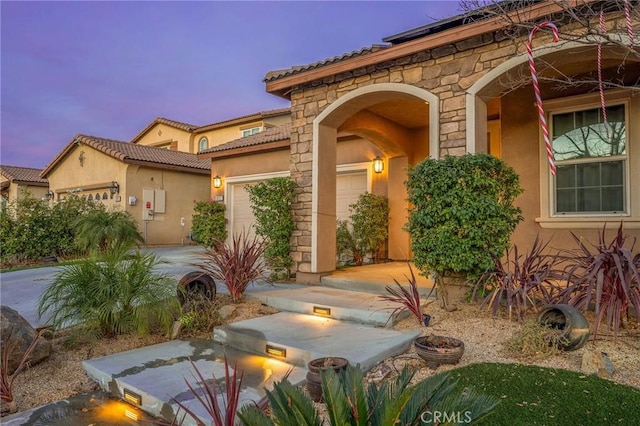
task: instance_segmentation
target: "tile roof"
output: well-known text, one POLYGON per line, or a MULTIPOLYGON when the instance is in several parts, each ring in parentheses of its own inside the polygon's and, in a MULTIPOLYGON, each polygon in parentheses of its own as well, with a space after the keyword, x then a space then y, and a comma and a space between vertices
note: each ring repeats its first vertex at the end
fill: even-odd
POLYGON ((335 63, 376 52, 390 47, 390 45, 373 44, 374 45, 329 58, 306 65, 300 66, 293 66, 292 68, 281 70, 271 71, 267 73, 263 81, 267 82, 295 74, 318 68, 335 63))
POLYGON ((86 145, 125 163, 129 163, 147 165, 152 167, 183 170, 188 172, 203 173, 209 173, 211 165, 209 161, 198 159, 196 155, 190 153, 174 151, 162 148, 151 147, 132 143, 79 134, 70 142, 42 172, 42 176, 46 176, 75 146, 81 144, 86 145))
POLYGON ((195 130, 199 132, 218 128, 227 126, 232 124, 263 119, 271 117, 278 116, 290 113, 290 107, 286 107, 284 108, 274 109, 270 110, 262 111, 255 113, 230 119, 201 126, 195 130))
POLYGON ((151 122, 141 131, 135 136, 131 140, 132 143, 136 143, 143 136, 152 128, 157 124, 164 124, 184 131, 191 132, 197 128, 198 126, 161 117, 157 117, 151 122))
MULTIPOLYGON (((244 137, 224 143, 200 152, 199 155, 225 152, 243 148, 256 147, 274 142, 287 141, 290 139, 291 131, 291 124, 288 123, 283 125, 267 129, 256 134, 244 137)), ((258 147, 256 151, 260 149, 258 147)))
POLYGON ((48 180, 40 177, 42 169, 5 165, 0 165, 0 173, 7 179, 12 182, 21 182, 30 183, 39 186, 48 186, 48 180))

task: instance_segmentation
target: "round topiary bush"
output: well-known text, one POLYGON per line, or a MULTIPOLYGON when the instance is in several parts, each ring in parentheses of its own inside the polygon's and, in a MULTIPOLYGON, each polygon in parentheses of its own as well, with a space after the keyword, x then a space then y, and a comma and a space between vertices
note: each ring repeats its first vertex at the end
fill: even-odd
POLYGON ((410 169, 407 185, 410 204, 408 230, 410 234, 414 264, 425 274, 435 272, 441 276, 450 272, 463 273, 467 275, 478 276, 494 267, 493 256, 501 256, 509 245, 510 237, 516 226, 523 219, 520 208, 514 206, 514 200, 522 191, 517 173, 501 160, 488 154, 468 154, 463 156, 449 156, 438 160, 427 159, 410 169))

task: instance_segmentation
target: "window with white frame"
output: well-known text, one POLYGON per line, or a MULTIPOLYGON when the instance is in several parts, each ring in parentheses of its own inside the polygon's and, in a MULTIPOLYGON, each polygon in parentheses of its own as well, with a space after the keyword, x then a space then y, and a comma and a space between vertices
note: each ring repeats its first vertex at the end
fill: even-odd
POLYGON ((626 197, 628 185, 627 169, 628 155, 627 142, 626 103, 606 106, 606 122, 601 108, 595 107, 551 114, 552 142, 557 171, 553 187, 553 214, 560 215, 623 214, 627 212, 628 204, 626 197))
POLYGON ((208 141, 207 137, 203 137, 201 138, 200 138, 198 146, 198 151, 202 151, 207 149, 208 147, 208 141))
POLYGON ((254 127, 250 128, 242 130, 242 137, 244 137, 256 134, 260 132, 260 127, 254 127))

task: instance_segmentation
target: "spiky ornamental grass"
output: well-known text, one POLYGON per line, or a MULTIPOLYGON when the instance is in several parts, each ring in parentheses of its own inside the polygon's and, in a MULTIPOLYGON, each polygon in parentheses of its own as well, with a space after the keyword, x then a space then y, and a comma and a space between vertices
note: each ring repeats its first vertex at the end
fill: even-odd
POLYGON ((114 251, 107 254, 103 260, 88 259, 76 264, 65 266, 55 277, 52 283, 47 286, 38 303, 38 314, 41 319, 45 314, 49 314, 49 323, 57 329, 77 325, 85 332, 96 336, 105 335, 109 336, 134 332, 142 334, 148 333, 155 325, 167 330, 180 310, 180 305, 175 293, 177 283, 174 278, 166 274, 155 273, 153 269, 160 262, 154 254, 137 252, 130 256, 123 251, 114 251))
POLYGON ((241 300, 247 288, 252 282, 265 277, 266 265, 264 260, 265 244, 263 240, 256 236, 250 236, 244 231, 233 236, 230 243, 220 244, 214 248, 208 249, 202 257, 202 262, 199 266, 203 271, 215 279, 221 281, 234 301, 241 300))

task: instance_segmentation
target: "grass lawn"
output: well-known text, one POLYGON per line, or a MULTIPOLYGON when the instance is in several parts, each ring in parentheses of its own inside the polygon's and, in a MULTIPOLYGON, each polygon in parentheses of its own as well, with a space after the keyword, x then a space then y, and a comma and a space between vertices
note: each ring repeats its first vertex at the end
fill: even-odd
POLYGON ((453 378, 457 379, 459 389, 472 385, 477 391, 498 397, 502 400, 491 415, 476 424, 483 425, 610 425, 618 424, 631 425, 640 425, 640 390, 595 377, 569 371, 517 364, 504 364, 484 363, 467 366, 450 371, 453 378))

